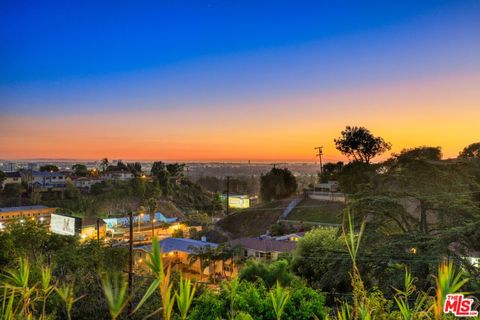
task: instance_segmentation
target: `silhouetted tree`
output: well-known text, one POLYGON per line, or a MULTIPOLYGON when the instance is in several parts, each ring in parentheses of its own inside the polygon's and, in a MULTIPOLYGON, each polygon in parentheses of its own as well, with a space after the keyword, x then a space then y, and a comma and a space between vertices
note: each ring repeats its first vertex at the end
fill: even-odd
POLYGON ((182 177, 185 165, 186 164, 174 163, 172 164, 168 164, 166 165, 166 169, 171 177, 182 177))
POLYGON ((59 170, 59 168, 57 166, 49 164, 45 165, 44 165, 40 167, 40 171, 45 172, 58 172, 59 170))
POLYGON ((461 151, 458 157, 459 158, 480 158, 480 142, 476 142, 478 143, 473 143, 466 147, 461 151))
POLYGON ((404 149, 398 154, 394 154, 394 158, 397 162, 401 162, 415 160, 425 160, 440 161, 442 157, 441 147, 433 147, 424 146, 408 149, 404 149))
POLYGON ((102 171, 106 171, 109 165, 109 161, 108 158, 103 158, 101 161, 100 166, 102 169, 102 171))
POLYGON ((272 168, 271 171, 266 174, 261 176, 261 183, 260 194, 262 199, 266 201, 276 200, 286 198, 290 196, 296 192, 297 188, 297 182, 295 176, 286 168, 282 169, 276 168, 272 168))
POLYGON ((128 170, 127 165, 125 163, 124 164, 122 160, 118 160, 117 164, 116 166, 117 170, 128 170))
POLYGON ((73 170, 76 176, 81 176, 83 177, 88 175, 88 171, 86 166, 82 164, 76 164, 72 166, 72 170, 73 170))
POLYGON ((348 157, 360 162, 370 163, 371 159, 391 149, 391 143, 385 142, 383 138, 374 136, 369 130, 363 127, 359 127, 353 126, 354 127, 347 126, 346 129, 341 132, 341 137, 334 139, 337 149, 342 153, 348 157))
POLYGON ((142 168, 141 163, 137 162, 133 162, 135 163, 127 163, 127 170, 132 173, 136 176, 140 176, 142 172, 142 168))
POLYGON ((338 163, 326 163, 323 167, 323 171, 320 175, 319 173, 319 178, 320 182, 327 182, 332 180, 336 180, 338 179, 338 175, 341 171, 345 163, 341 162, 336 162, 338 163))

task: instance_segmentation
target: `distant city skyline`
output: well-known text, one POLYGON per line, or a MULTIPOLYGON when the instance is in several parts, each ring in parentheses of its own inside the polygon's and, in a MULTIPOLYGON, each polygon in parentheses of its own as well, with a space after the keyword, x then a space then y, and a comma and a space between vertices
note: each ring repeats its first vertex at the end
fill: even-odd
POLYGON ((183 161, 281 161, 316 162, 314 146, 324 145, 325 161, 346 160, 335 148, 333 141, 347 125, 363 126, 392 143, 392 151, 375 160, 383 159, 402 149, 425 145, 441 147, 445 158, 455 157, 467 144, 479 141, 480 97, 480 1, 392 1, 371 3, 295 2, 228 2, 220 1, 144 2, 126 5, 101 3, 29 2, 5 2, 0 5, 0 159, 68 158, 82 160, 111 159, 183 161))

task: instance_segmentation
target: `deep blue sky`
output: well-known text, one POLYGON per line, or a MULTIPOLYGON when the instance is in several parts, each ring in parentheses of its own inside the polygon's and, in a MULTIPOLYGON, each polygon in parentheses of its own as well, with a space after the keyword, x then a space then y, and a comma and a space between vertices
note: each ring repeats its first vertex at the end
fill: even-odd
POLYGON ((379 1, 373 2, 323 1, 179 1, 3 1, 1 7, 1 83, 53 80, 159 68, 185 61, 242 52, 253 52, 263 49, 298 45, 307 42, 326 40, 347 35, 369 32, 400 24, 405 24, 423 16, 433 16, 447 10, 468 12, 479 8, 478 1, 465 2, 459 1, 379 1))
POLYGON ((187 92, 198 102, 211 103, 247 95, 269 98, 283 91, 321 90, 363 83, 370 81, 386 81, 395 75, 402 79, 411 73, 436 72, 453 68, 471 68, 472 56, 478 54, 480 27, 480 1, 377 1, 373 2, 325 1, 152 1, 3 1, 0 6, 0 93, 3 100, 1 110, 9 114, 47 112, 78 111, 79 103, 87 109, 110 108, 109 103, 142 98, 141 106, 151 107, 153 100, 166 105, 191 104, 188 99, 178 99, 187 92), (157 93, 164 99, 157 101, 157 93))

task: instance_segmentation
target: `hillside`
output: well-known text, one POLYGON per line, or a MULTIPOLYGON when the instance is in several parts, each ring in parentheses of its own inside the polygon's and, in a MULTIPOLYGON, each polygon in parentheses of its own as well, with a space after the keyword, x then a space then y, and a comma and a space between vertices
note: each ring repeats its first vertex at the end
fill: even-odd
POLYGON ((312 222, 337 224, 341 222, 341 217, 342 211, 345 207, 345 203, 337 202, 316 200, 308 198, 298 204, 296 208, 288 215, 288 220, 307 221, 312 222))
POLYGON ((157 206, 157 210, 164 214, 165 216, 169 218, 173 218, 175 217, 180 219, 184 218, 184 214, 173 202, 166 200, 161 200, 157 202, 158 208, 157 206))
POLYGON ((265 233, 271 225, 275 223, 283 211, 291 200, 292 199, 285 199, 287 200, 276 201, 260 204, 253 207, 236 212, 224 218, 217 222, 216 227, 227 234, 228 234, 231 239, 242 237, 254 236, 258 236, 265 233))

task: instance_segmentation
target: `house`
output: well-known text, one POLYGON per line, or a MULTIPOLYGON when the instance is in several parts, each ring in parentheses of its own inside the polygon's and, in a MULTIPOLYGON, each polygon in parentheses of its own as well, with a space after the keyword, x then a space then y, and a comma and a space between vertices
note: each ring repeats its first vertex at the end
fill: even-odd
MULTIPOLYGON (((210 259, 196 259, 194 258, 198 253, 217 248, 218 244, 198 240, 183 238, 174 238, 170 237, 159 241, 160 246, 165 265, 170 265, 173 270, 181 272, 187 277, 201 280, 214 274, 229 277, 233 276, 234 271, 230 261, 223 262, 219 261, 214 261, 210 259)), ((150 244, 135 248, 135 266, 141 270, 146 270, 145 262, 148 257, 148 253, 152 253, 152 245, 150 244)))
POLYGON ((231 246, 238 246, 244 248, 244 257, 254 257, 255 259, 264 260, 268 261, 277 260, 280 254, 285 253, 292 252, 296 247, 296 241, 280 240, 275 240, 277 239, 259 237, 255 238, 245 238, 236 239, 229 242, 231 246))
POLYGON ((5 172, 5 179, 1 185, 0 186, 2 188, 7 184, 21 184, 22 180, 21 174, 18 172, 5 172))
POLYGON ((124 170, 119 170, 115 171, 107 171, 103 173, 102 172, 102 177, 106 180, 124 181, 132 179, 135 177, 134 174, 128 171, 124 170))
POLYGON ((61 172, 50 172, 36 171, 33 171, 25 173, 25 179, 31 187, 42 190, 48 189, 59 188, 65 188, 66 186, 65 174, 61 172))
POLYGON ((0 208, 0 231, 4 227, 6 223, 17 220, 21 222, 27 220, 32 220, 36 221, 40 223, 49 223, 51 215, 56 211, 56 208, 49 207, 41 205, 36 205, 32 206, 8 207, 0 208))
POLYGON ((99 178, 81 177, 72 177, 71 180, 72 184, 77 188, 79 189, 88 190, 94 185, 102 182, 103 180, 99 178))

